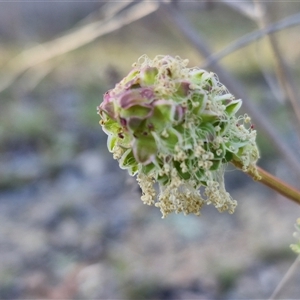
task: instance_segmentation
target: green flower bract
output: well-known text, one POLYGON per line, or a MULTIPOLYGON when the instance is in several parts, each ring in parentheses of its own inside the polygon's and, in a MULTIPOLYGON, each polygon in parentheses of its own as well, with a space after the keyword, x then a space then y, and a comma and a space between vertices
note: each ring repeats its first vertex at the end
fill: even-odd
POLYGON ((246 172, 250 168, 254 168, 259 155, 255 140, 257 132, 251 128, 250 119, 247 115, 236 117, 237 112, 243 103, 240 99, 236 100, 219 81, 215 74, 206 71, 198 68, 187 68, 188 61, 178 57, 164 56, 157 56, 152 60, 144 55, 133 66, 133 70, 113 89, 105 93, 104 100, 98 108, 98 112, 101 118, 100 124, 108 137, 107 145, 122 169, 127 169, 130 175, 137 175, 137 180, 143 191, 142 199, 145 204, 158 206, 164 216, 172 212, 188 214, 193 213, 199 215, 202 205, 212 203, 220 212, 228 210, 232 214, 237 204, 225 190, 223 177, 224 165, 233 160, 240 162, 246 172), (158 196, 154 186, 155 182, 159 187, 158 196))

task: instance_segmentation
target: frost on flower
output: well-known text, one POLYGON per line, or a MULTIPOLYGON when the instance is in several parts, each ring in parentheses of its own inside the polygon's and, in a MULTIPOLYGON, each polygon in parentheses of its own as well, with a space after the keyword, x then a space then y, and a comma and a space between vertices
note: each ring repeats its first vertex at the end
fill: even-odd
POLYGON ((107 145, 109 150, 118 161, 121 169, 127 169, 130 175, 137 175, 137 180, 143 192, 141 199, 145 204, 158 206, 164 217, 172 212, 188 214, 193 213, 199 216, 201 208, 204 204, 213 204, 220 212, 227 211, 232 214, 237 204, 225 190, 224 181, 224 165, 232 160, 240 162, 243 166, 244 172, 250 169, 255 170, 255 164, 259 156, 255 140, 257 132, 251 127, 250 118, 246 115, 235 117, 243 101, 234 97, 218 79, 215 74, 198 68, 187 68, 188 60, 184 60, 179 57, 163 56, 156 56, 152 61, 145 54, 134 65, 130 73, 112 89, 105 93, 103 101, 97 109, 101 119, 100 123, 104 131, 108 136, 107 145), (159 189, 158 194, 154 186, 157 182, 159 189))

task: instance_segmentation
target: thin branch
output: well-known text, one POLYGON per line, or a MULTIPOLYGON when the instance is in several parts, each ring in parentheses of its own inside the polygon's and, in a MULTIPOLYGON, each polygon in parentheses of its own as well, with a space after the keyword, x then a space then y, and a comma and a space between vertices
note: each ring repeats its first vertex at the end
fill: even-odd
POLYGON ((255 55, 260 67, 263 76, 273 95, 274 99, 276 99, 280 104, 284 104, 285 100, 285 96, 284 91, 280 88, 277 80, 274 76, 274 75, 271 69, 270 71, 268 67, 266 64, 266 60, 262 53, 261 45, 258 41, 255 45, 255 55))
POLYGON ((123 10, 124 6, 120 6, 122 13, 115 17, 119 10, 112 11, 105 20, 98 21, 88 24, 51 41, 45 43, 34 47, 23 52, 7 64, 7 69, 1 77, 0 82, 0 93, 7 88, 23 73, 28 69, 33 67, 41 63, 79 48, 106 34, 110 33, 146 16, 158 9, 159 4, 155 2, 142 2, 136 4, 127 10, 123 10))
POLYGON ((20 85, 22 93, 27 93, 35 89, 38 84, 50 73, 57 67, 57 65, 61 64, 61 59, 58 59, 50 63, 46 62, 37 66, 34 67, 36 68, 31 68, 26 71, 25 72, 20 83, 20 85))
MULTIPOLYGON (((268 118, 269 117, 265 115, 258 110, 253 103, 246 95, 241 83, 230 75, 224 68, 217 63, 212 66, 213 71, 220 77, 222 83, 238 98, 243 99, 243 104, 248 113, 252 116, 256 124, 260 129, 269 139, 274 148, 280 153, 289 165, 292 170, 300 177, 300 165, 298 157, 293 153, 286 143, 283 142, 275 128, 276 128, 268 118)), ((195 48, 204 58, 208 58, 212 52, 209 48, 207 43, 200 35, 176 9, 171 6, 168 6, 162 3, 162 9, 159 11, 164 19, 168 18, 172 24, 172 28, 176 27, 176 31, 179 31, 195 48)))
MULTIPOLYGON (((300 205, 300 191, 289 185, 278 178, 272 175, 263 169, 259 167, 257 167, 257 172, 256 172, 252 170, 247 171, 246 173, 254 179, 263 184, 269 187, 274 190, 280 194, 293 201, 300 205), (258 175, 262 178, 258 179, 257 180, 257 174, 258 172, 258 175)), ((236 161, 232 161, 232 162, 237 168, 242 170, 242 165, 241 163, 236 161)))
MULTIPOLYGON (((295 118, 298 125, 295 127, 299 127, 300 123, 300 117, 299 98, 297 97, 298 91, 292 75, 284 58, 281 53, 276 37, 272 34, 268 34, 267 36, 275 61, 275 72, 278 80, 285 94, 286 98, 290 101, 293 111, 292 118, 295 118)), ((260 16, 262 16, 256 20, 260 28, 263 29, 268 26, 268 17, 267 10, 263 9, 262 4, 260 0, 253 0, 256 6, 258 11, 261 11, 260 16), (263 15, 263 10, 265 12, 263 15)), ((298 129, 297 131, 298 135, 299 133, 298 129)))
POLYGON ((213 54, 208 56, 202 66, 204 68, 211 66, 220 60, 232 53, 252 43, 253 42, 258 40, 269 34, 277 32, 290 27, 296 26, 300 24, 300 12, 270 25, 263 29, 252 32, 243 36, 227 46, 222 50, 213 54))
POLYGON ((221 0, 219 1, 226 5, 243 15, 247 17, 252 20, 256 21, 257 18, 260 17, 260 11, 255 10, 254 6, 252 3, 248 2, 244 1, 246 2, 241 1, 241 2, 229 0, 221 0))
POLYGON ((300 262, 300 256, 299 254, 284 276, 270 297, 269 300, 275 300, 278 296, 282 289, 286 284, 291 277, 292 277, 299 266, 300 262))

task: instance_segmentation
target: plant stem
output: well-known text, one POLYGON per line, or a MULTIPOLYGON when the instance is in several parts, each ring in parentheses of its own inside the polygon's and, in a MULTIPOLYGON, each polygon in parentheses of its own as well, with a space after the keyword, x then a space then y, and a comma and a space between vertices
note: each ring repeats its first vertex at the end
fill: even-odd
MULTIPOLYGON (((276 191, 282 195, 295 202, 300 205, 300 191, 289 185, 278 178, 272 175, 263 169, 257 166, 257 171, 261 178, 257 180, 257 175, 254 171, 250 170, 246 172, 249 176, 265 185, 276 191)), ((238 169, 242 169, 242 165, 241 163, 236 161, 232 161, 232 162, 238 169)))
POLYGON ((298 255, 296 259, 290 267, 287 272, 279 283, 278 285, 270 297, 269 300, 273 300, 278 297, 278 296, 282 289, 286 284, 291 277, 295 274, 296 271, 299 266, 300 260, 300 255, 298 255))

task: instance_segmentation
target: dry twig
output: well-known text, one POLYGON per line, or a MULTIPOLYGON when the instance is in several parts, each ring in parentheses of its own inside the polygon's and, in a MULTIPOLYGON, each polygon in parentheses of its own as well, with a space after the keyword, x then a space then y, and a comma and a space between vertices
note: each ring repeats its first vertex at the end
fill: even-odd
MULTIPOLYGON (((296 119, 298 125, 300 125, 300 117, 299 98, 297 97, 298 91, 292 75, 288 66, 283 56, 275 36, 269 33, 267 36, 270 47, 273 53, 275 64, 275 72, 279 83, 286 97, 290 102, 293 109, 292 118, 296 119)), ((263 29, 267 27, 269 22, 268 21, 268 17, 267 10, 263 8, 262 4, 260 0, 254 0, 257 10, 261 12, 260 14, 260 18, 257 19, 257 22, 260 28, 263 29)), ((298 134, 300 132, 297 130, 298 134)), ((297 128, 298 126, 294 126, 297 128)))
POLYGON ((104 20, 94 22, 83 26, 79 28, 53 40, 26 50, 8 63, 5 70, 2 75, 0 81, 0 93, 7 88, 23 73, 27 70, 41 63, 79 48, 95 40, 95 39, 119 29, 124 26, 144 17, 145 16, 155 11, 159 6, 159 4, 155 2, 143 2, 138 3, 128 9, 124 10, 125 5, 119 5, 117 9, 110 11, 104 20))
POLYGON ((259 16, 260 18, 260 11, 255 10, 254 5, 250 2, 246 2, 248 1, 243 2, 228 0, 221 0, 219 1, 228 6, 236 11, 252 20, 256 20, 259 16))
MULTIPOLYGON (((300 191, 296 189, 284 182, 280 180, 266 171, 259 167, 257 167, 257 170, 253 171, 251 170, 246 172, 247 174, 253 178, 253 179, 258 181, 274 190, 285 197, 293 201, 298 204, 300 204, 300 191), (261 178, 257 180, 257 174, 259 174, 261 178)), ((233 160, 232 162, 237 168, 242 170, 242 166, 243 167, 241 163, 233 160)))
POLYGON ((290 27, 296 26, 300 24, 300 12, 284 19, 274 23, 270 25, 263 29, 258 30, 245 35, 231 43, 222 50, 206 57, 206 61, 202 65, 203 68, 206 68, 216 63, 220 60, 238 50, 264 37, 269 34, 277 32, 290 27))
POLYGON ((299 269, 300 260, 300 256, 299 254, 284 276, 277 286, 276 288, 270 297, 269 300, 275 300, 278 296, 281 291, 288 281, 295 273, 297 269, 298 267, 299 269))

